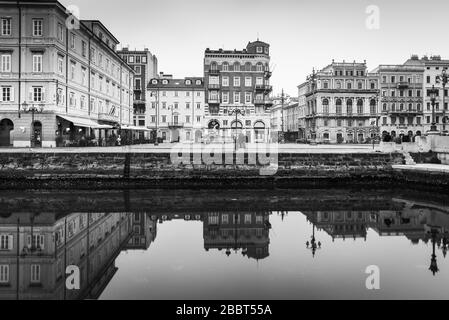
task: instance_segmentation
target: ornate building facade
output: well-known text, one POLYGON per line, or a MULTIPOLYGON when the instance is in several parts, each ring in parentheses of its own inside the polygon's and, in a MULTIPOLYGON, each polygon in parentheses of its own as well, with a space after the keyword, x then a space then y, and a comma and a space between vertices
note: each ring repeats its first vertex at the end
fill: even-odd
POLYGON ((367 72, 366 62, 360 63, 336 62, 332 61, 330 65, 308 77, 306 82, 298 86, 299 99, 305 99, 305 104, 299 104, 301 110, 298 111, 300 123, 305 126, 298 131, 303 131, 307 139, 325 143, 363 143, 377 134, 377 130, 374 125, 377 119, 378 105, 376 98, 378 94, 378 75, 367 72))
POLYGON ((402 65, 380 65, 375 71, 379 76, 381 89, 380 106, 381 104, 380 117, 381 135, 390 134, 393 138, 399 137, 420 135, 424 133, 423 118, 423 87, 424 67, 414 57, 402 65))
POLYGON ((246 49, 240 50, 214 50, 206 49, 204 60, 204 71, 206 95, 205 123, 210 140, 228 141, 233 139, 237 133, 245 134, 248 142, 268 142, 270 130, 270 108, 272 104, 269 98, 272 88, 270 84, 271 71, 269 66, 270 58, 269 44, 260 41, 248 42, 246 49))
POLYGON ((72 16, 59 2, 55 1, 3 1, 0 10, 1 27, 0 34, 0 52, 1 58, 0 75, 1 97, 0 111, 1 145, 20 147, 52 147, 84 137, 93 138, 98 142, 132 123, 133 105, 132 87, 134 72, 115 52, 118 41, 100 21, 75 21, 73 25, 67 25, 72 16))

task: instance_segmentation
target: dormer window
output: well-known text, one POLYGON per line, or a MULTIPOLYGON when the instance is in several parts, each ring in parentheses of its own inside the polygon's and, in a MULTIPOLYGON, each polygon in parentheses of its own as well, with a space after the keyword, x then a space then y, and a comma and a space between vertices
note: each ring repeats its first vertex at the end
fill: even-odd
POLYGON ((202 81, 200 80, 196 80, 196 85, 201 85, 202 83, 202 81))
POLYGON ((269 47, 265 47, 264 50, 265 54, 268 54, 269 53, 268 48, 269 47))
POLYGON ((191 80, 186 80, 185 83, 187 85, 191 85, 191 80))
POLYGON ((256 49, 256 52, 259 53, 263 53, 263 47, 259 47, 259 45, 256 49))
POLYGON ((153 84, 157 84, 158 82, 158 80, 156 79, 152 79, 151 83, 153 84))
POLYGON ((163 80, 162 83, 163 84, 165 85, 168 84, 168 80, 163 80))

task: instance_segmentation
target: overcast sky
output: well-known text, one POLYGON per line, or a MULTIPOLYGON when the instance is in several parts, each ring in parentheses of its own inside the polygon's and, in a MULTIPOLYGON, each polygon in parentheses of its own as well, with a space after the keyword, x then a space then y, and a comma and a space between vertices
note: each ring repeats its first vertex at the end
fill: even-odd
POLYGON ((65 6, 74 5, 79 6, 81 19, 97 19, 102 21, 124 46, 129 45, 130 49, 148 47, 158 58, 160 71, 179 77, 203 75, 203 57, 205 48, 243 49, 248 42, 259 38, 271 45, 271 63, 274 70, 272 79, 275 94, 283 89, 291 95, 297 95, 297 87, 314 68, 321 69, 333 60, 340 61, 367 60, 369 71, 381 64, 393 64, 402 63, 413 54, 437 54, 445 58, 449 57, 448 17, 449 1, 443 0, 236 0, 60 0, 65 6), (374 10, 367 13, 367 7, 373 5, 379 8, 379 27, 377 30, 374 10))

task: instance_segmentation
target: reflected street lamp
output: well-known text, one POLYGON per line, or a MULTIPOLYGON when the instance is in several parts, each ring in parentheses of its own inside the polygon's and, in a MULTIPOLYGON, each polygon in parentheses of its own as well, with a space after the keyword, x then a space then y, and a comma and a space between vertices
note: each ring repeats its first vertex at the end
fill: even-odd
POLYGON ((308 240, 306 243, 306 248, 310 250, 311 250, 313 258, 315 255, 316 251, 321 249, 321 242, 319 241, 317 242, 315 238, 315 225, 312 223, 313 226, 311 239, 310 244, 308 240))
POLYGON ((431 263, 429 269, 433 274, 435 277, 435 275, 439 270, 438 266, 437 265, 437 261, 435 251, 436 239, 436 235, 437 231, 435 230, 433 230, 431 231, 432 235, 432 250, 431 263))

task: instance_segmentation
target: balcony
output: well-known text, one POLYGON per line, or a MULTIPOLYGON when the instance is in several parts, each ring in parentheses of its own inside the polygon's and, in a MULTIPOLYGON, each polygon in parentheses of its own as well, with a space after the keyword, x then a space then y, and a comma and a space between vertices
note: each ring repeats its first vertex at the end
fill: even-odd
POLYGON ((174 122, 170 122, 167 124, 169 128, 174 128, 172 129, 178 128, 182 128, 184 127, 184 123, 174 122))
POLYGON ((272 90, 272 86, 268 85, 256 85, 255 88, 256 91, 269 92, 273 91, 272 90))
POLYGON ((220 89, 220 85, 218 84, 208 84, 208 89, 213 90, 218 90, 220 89))
POLYGON ((218 75, 220 72, 220 70, 216 69, 209 69, 209 74, 212 75, 218 75))
POLYGON ((265 71, 265 76, 266 78, 270 78, 272 76, 272 72, 270 71, 265 71))
POLYGON ((397 84, 397 88, 400 89, 405 89, 409 88, 410 84, 407 82, 398 82, 397 84))
POLYGON ((209 104, 218 104, 220 103, 220 99, 218 97, 216 98, 209 98, 208 101, 209 104))
POLYGON ((254 99, 254 104, 257 105, 262 105, 260 104, 266 105, 270 105, 270 106, 274 104, 271 101, 263 99, 254 99))
POLYGON ((398 115, 402 114, 404 115, 408 115, 423 114, 423 110, 411 109, 406 109, 402 110, 393 110, 381 111, 384 113, 394 114, 398 115))

